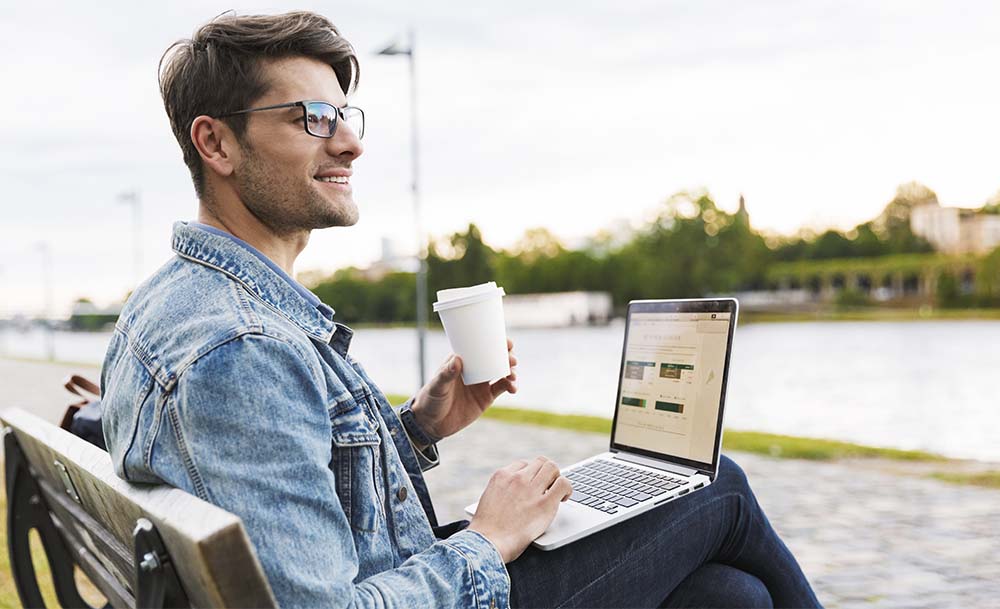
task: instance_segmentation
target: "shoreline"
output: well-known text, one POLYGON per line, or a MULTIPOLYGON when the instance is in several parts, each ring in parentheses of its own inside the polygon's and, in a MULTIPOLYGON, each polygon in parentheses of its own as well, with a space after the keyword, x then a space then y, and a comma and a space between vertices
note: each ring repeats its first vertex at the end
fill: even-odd
MULTIPOLYGON (((740 323, 785 323, 808 322, 873 321, 935 321, 1000 320, 1000 308, 944 308, 925 305, 918 308, 861 307, 829 308, 812 311, 788 311, 780 312, 743 310, 740 314, 740 323)), ((353 329, 416 329, 416 323, 409 321, 395 322, 359 322, 346 324, 353 329)), ((83 330, 57 329, 60 332, 98 333, 113 331, 113 324, 103 329, 83 330)), ((439 319, 429 319, 426 327, 430 331, 444 332, 439 319)), ((560 330, 563 326, 547 327, 512 328, 518 330, 560 330)), ((617 315, 610 319, 608 323, 624 323, 624 317, 617 315)), ((8 329, 0 324, 0 333, 8 329)), ((573 328, 588 327, 584 325, 572 326, 573 328)))
MULTIPOLYGON (((792 459, 821 462, 847 462, 862 467, 903 475, 931 478, 955 484, 1000 489, 1000 463, 971 459, 961 459, 923 451, 879 447, 828 439, 792 436, 762 432, 727 429, 723 433, 723 450, 756 454, 778 459, 792 459)), ((492 405, 482 417, 506 423, 561 429, 582 433, 608 435, 611 428, 611 419, 585 415, 570 415, 492 405)), ((391 404, 400 404, 409 397, 396 394, 386 394, 391 404)))
MULTIPOLYGON (((753 453, 773 458, 813 461, 842 461, 899 473, 933 478, 950 483, 1000 489, 1000 463, 981 460, 953 457, 927 452, 865 445, 844 441, 820 438, 792 436, 754 431, 728 429, 724 431, 723 450, 753 453)), ((547 411, 496 405, 487 410, 483 417, 506 423, 563 429, 575 432, 608 435, 611 427, 611 419, 596 416, 553 413, 547 411)), ((68 368, 80 368, 79 372, 96 376, 99 372, 100 365, 96 363, 50 361, 31 358, 0 356, 0 360, 38 365, 68 368)), ((51 387, 54 404, 62 405, 70 401, 71 395, 63 392, 59 382, 51 387)), ((386 394, 392 404, 400 404, 409 397, 401 394, 386 394)))

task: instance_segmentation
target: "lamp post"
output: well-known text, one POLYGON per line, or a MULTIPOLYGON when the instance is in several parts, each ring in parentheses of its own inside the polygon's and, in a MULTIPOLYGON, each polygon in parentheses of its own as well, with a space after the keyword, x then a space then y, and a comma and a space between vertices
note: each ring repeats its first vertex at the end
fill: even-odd
POLYGON ((133 282, 132 289, 136 289, 142 278, 142 252, 141 229, 141 202, 138 190, 132 190, 118 194, 118 202, 131 206, 132 210, 133 232, 133 247, 134 251, 133 258, 133 282))
POLYGON ((420 387, 426 382, 425 357, 426 329, 427 321, 427 270, 425 246, 425 239, 422 228, 418 178, 418 161, 419 157, 417 119, 416 79, 415 72, 415 32, 411 28, 408 33, 408 45, 404 46, 394 42, 376 53, 383 56, 403 55, 408 56, 410 89, 411 129, 412 191, 417 241, 418 259, 417 282, 417 326, 420 387))
POLYGON ((53 295, 51 263, 51 251, 47 242, 38 242, 35 247, 39 250, 42 266, 43 294, 44 309, 42 314, 44 327, 46 359, 52 362, 55 358, 54 335, 54 328, 52 327, 51 314, 53 295))

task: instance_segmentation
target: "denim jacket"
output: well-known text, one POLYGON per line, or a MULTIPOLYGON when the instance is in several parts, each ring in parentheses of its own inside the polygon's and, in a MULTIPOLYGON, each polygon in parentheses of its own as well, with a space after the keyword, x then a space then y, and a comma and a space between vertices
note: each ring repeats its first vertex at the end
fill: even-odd
POLYGON ((133 482, 172 484, 241 517, 279 604, 286 607, 506 607, 509 603, 509 577, 495 545, 476 532, 464 530, 438 541, 432 529, 437 524, 417 456, 389 402, 348 352, 352 330, 333 321, 333 309, 315 306, 252 253, 230 239, 178 222, 173 233, 174 257, 131 295, 119 318, 102 370, 104 433, 118 476, 133 482))

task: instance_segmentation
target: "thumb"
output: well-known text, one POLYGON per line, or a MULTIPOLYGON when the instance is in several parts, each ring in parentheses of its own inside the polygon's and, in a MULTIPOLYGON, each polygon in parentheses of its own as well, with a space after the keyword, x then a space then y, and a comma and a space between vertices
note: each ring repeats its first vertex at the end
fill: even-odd
POLYGON ((452 355, 445 362, 434 379, 435 384, 440 385, 451 382, 461 371, 462 367, 460 358, 456 355, 452 355))
POLYGON ((461 357, 453 354, 448 365, 448 369, 450 377, 454 377, 461 374, 463 367, 463 363, 461 357))

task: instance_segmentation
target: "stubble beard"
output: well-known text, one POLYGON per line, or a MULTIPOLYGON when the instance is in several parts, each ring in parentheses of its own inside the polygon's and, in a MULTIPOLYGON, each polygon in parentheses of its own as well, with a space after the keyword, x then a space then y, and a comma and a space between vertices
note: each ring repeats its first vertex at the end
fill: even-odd
POLYGON ((254 150, 248 143, 244 143, 244 159, 238 170, 236 183, 241 200, 250 212, 266 226, 279 235, 288 235, 310 230, 341 226, 353 226, 358 220, 359 215, 357 207, 348 193, 340 203, 332 203, 318 190, 319 186, 305 183, 298 177, 290 175, 271 165, 254 150))

